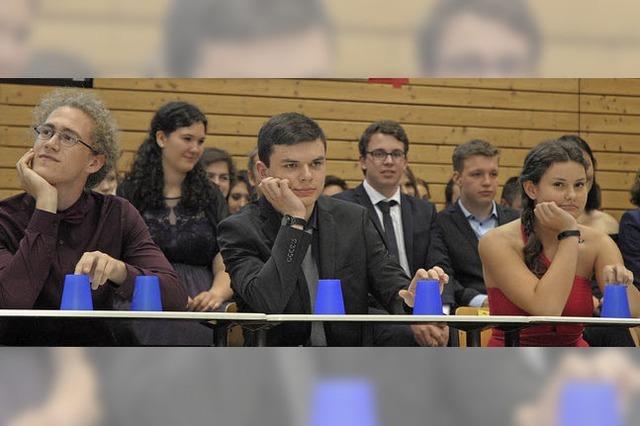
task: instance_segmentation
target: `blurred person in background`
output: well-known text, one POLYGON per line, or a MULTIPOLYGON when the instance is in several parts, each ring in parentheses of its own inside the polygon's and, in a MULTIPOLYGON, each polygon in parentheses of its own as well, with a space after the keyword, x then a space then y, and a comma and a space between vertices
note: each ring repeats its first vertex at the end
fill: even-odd
POLYGON ((640 169, 636 175, 636 179, 631 189, 631 201, 637 208, 624 213, 620 222, 620 230, 618 243, 623 256, 624 262, 627 268, 633 272, 634 278, 634 284, 640 289, 640 169))
POLYGON ((252 188, 247 177, 247 171, 243 170, 236 173, 231 185, 227 199, 227 203, 229 211, 229 214, 234 214, 250 202, 252 192, 252 188))
POLYGON ((422 199, 426 201, 428 201, 431 199, 431 195, 429 185, 427 181, 421 178, 416 178, 418 193, 417 191, 417 196, 422 199))
POLYGON ((332 175, 327 175, 325 179, 324 189, 323 191, 323 195, 328 196, 332 196, 342 192, 348 190, 348 186, 345 180, 336 176, 332 175))
POLYGON ((116 169, 114 168, 109 171, 102 181, 99 182, 96 186, 92 188, 95 191, 100 193, 104 195, 116 195, 116 192, 118 184, 118 178, 116 169))
POLYGON ((166 71, 171 76, 244 77, 281 77, 285 75, 303 77, 325 75, 333 69, 334 46, 323 0, 298 1, 294 0, 235 0, 230 2, 225 0, 173 0, 170 4, 165 26, 166 30, 165 37, 166 71))
MULTIPOLYGON (((146 138, 137 151, 133 165, 118 189, 118 194, 129 200, 140 212, 146 223, 153 238, 165 254, 175 269, 189 296, 188 309, 194 311, 208 311, 217 309, 232 296, 228 275, 225 270, 216 239, 218 223, 227 215, 226 203, 219 189, 210 182, 201 161, 208 122, 206 117, 195 105, 177 101, 168 103, 157 110, 152 120, 146 138)), ((212 345, 213 339, 211 331, 199 324, 187 321, 141 322, 135 322, 133 328, 142 344, 167 345, 212 345)))
POLYGON ((400 188, 402 193, 413 197, 417 197, 418 191, 418 186, 416 178, 408 164, 402 175, 400 182, 400 188))
POLYGON ((541 47, 541 38, 537 24, 531 14, 527 0, 438 0, 433 8, 428 10, 423 23, 418 30, 417 39, 417 55, 422 72, 425 76, 470 77, 529 76, 537 74, 541 47))
POLYGON ((0 0, 0 33, 0 78, 17 77, 23 76, 28 65, 31 53, 30 40, 33 23, 37 10, 37 0, 0 0))
POLYGON ((513 176, 508 178, 503 187, 500 204, 515 209, 513 210, 521 211, 522 201, 519 179, 518 176, 513 176))
POLYGON ((450 178, 445 187, 445 209, 453 205, 458 201, 460 194, 460 188, 456 184, 452 178, 450 178))
POLYGON ((225 150, 218 148, 206 148, 202 156, 201 160, 210 181, 217 185, 225 198, 229 195, 230 183, 235 178, 235 166, 232 157, 225 150))

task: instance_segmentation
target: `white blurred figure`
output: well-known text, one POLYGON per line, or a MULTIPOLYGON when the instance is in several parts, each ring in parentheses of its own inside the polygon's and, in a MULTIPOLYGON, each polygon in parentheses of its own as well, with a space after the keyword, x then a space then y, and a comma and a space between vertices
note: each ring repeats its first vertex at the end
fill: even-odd
MULTIPOLYGON (((594 385, 611 386, 616 390, 618 414, 624 418, 629 416, 629 412, 637 403, 637 399, 640 393, 640 366, 628 355, 634 353, 618 349, 608 349, 586 353, 568 352, 560 359, 556 368, 540 391, 537 399, 523 404, 516 409, 514 415, 514 423, 518 426, 557 426, 562 407, 558 406, 562 400, 561 396, 568 386, 574 386, 582 382, 587 386, 594 385)), ((604 425, 609 426, 618 425, 612 415, 611 422, 604 425)), ((582 410, 587 410, 591 407, 581 407, 582 410)))
POLYGON ((541 40, 538 26, 530 12, 527 0, 439 0, 426 16, 425 20, 417 35, 418 60, 424 76, 473 77, 492 77, 529 76, 537 74, 541 47, 541 40))
POLYGON ((170 6, 166 21, 165 45, 166 71, 170 76, 212 77, 306 77, 331 74, 334 51, 324 4, 321 0, 298 1, 294 0, 173 0, 170 6))
POLYGON ((0 77, 18 77, 22 76, 30 56, 30 49, 29 45, 33 20, 36 7, 36 0, 0 0, 0 77))
POLYGON ((53 381, 48 394, 44 400, 32 406, 8 421, 7 426, 37 426, 41 425, 56 426, 88 426, 101 424, 103 413, 103 406, 100 398, 98 377, 84 349, 68 347, 51 349, 53 381))

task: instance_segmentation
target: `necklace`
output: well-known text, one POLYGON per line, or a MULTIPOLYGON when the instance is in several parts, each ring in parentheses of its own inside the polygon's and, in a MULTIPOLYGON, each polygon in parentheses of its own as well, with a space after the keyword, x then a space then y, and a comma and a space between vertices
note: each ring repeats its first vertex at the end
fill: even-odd
POLYGON ((167 200, 176 200, 181 199, 181 196, 173 197, 166 197, 165 195, 164 199, 167 200))

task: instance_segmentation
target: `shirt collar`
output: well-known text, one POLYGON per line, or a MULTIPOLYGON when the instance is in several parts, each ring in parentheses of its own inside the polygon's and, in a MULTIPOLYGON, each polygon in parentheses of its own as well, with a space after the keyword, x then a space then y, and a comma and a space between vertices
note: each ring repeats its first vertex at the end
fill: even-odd
POLYGON ((379 192, 375 189, 364 179, 363 186, 373 205, 375 206, 378 202, 383 201, 388 201, 395 200, 400 206, 401 202, 401 194, 399 186, 394 195, 388 198, 379 192))
MULTIPOLYGON (((458 199, 458 204, 460 207, 464 215, 467 220, 471 219, 475 220, 480 221, 480 219, 475 217, 472 213, 465 208, 460 199, 458 199)), ((495 201, 492 201, 492 211, 490 215, 486 218, 482 219, 485 220, 493 217, 497 219, 497 209, 495 201)))

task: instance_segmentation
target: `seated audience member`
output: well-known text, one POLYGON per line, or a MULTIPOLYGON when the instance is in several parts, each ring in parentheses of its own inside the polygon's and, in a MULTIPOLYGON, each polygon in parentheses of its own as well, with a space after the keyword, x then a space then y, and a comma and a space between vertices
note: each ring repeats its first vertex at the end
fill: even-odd
POLYGON ((619 246, 622 253, 625 265, 633 273, 635 286, 640 288, 640 169, 637 174, 635 182, 631 190, 631 203, 639 208, 625 212, 622 217, 620 223, 619 246))
POLYGON ((225 150, 213 147, 204 149, 201 160, 209 180, 217 185, 225 198, 228 196, 231 182, 235 175, 235 166, 232 158, 225 150))
POLYGON ((521 211, 522 201, 521 193, 520 189, 519 176, 511 176, 505 183, 502 192, 500 205, 508 207, 515 209, 513 210, 521 211))
POLYGON ((499 160, 499 150, 486 141, 480 140, 472 140, 455 148, 452 158, 454 172, 453 180, 461 192, 458 201, 438 214, 427 265, 440 265, 450 277, 450 284, 445 289, 444 300, 454 300, 454 307, 461 306, 481 307, 487 305, 487 295, 482 273, 482 265, 478 252, 478 243, 489 230, 516 219, 519 215, 515 210, 499 205, 494 201, 498 186, 499 160))
POLYGON ((599 230, 617 239, 619 225, 616 219, 607 213, 600 210, 601 206, 601 197, 600 188, 597 182, 596 175, 597 161, 590 147, 585 140, 576 135, 564 135, 559 139, 570 141, 582 151, 588 166, 587 169, 588 197, 584 212, 578 219, 579 224, 591 227, 599 230))
MULTIPOLYGON (((370 124, 362 134, 359 141, 360 166, 364 175, 364 181, 357 187, 337 195, 336 198, 358 204, 366 208, 372 222, 384 239, 389 252, 399 263, 407 275, 411 276, 424 267, 436 217, 436 210, 433 204, 401 192, 401 181, 408 163, 407 157, 410 145, 408 137, 403 127, 399 123, 389 120, 383 120, 370 124)), ((373 344, 377 346, 404 346, 415 345, 415 339, 409 326, 402 324, 373 324, 373 344)), ((369 312, 375 314, 385 313, 384 308, 371 297, 369 312)), ((433 335, 440 335, 447 332, 446 327, 428 326, 433 335)))
MULTIPOLYGON (((129 200, 140 212, 145 221, 154 240, 162 250, 175 269, 189 296, 188 310, 197 311, 215 310, 232 296, 228 275, 225 271, 216 240, 216 226, 227 214, 226 204, 219 189, 208 180, 206 172, 200 160, 208 122, 204 114, 194 105, 184 102, 170 102, 159 109, 152 119, 147 136, 137 151, 132 168, 118 189, 118 194, 129 200)), ((212 332, 199 324, 186 321, 167 321, 161 323, 140 322, 133 325, 142 344, 168 345, 209 345, 213 343, 212 332)))
POLYGON ((407 164, 404 170, 400 182, 400 188, 402 193, 414 197, 418 197, 419 192, 418 191, 418 187, 416 178, 411 169, 407 164))
MULTIPOLYGON (((584 211, 578 219, 578 223, 601 231, 608 234, 617 243, 619 225, 616 219, 607 213, 601 210, 601 191, 597 182, 596 169, 597 163, 594 155, 590 147, 585 140, 576 135, 564 135, 560 139, 573 144, 582 152, 587 165, 586 176, 587 174, 588 194, 584 211)), ((635 346, 627 327, 605 327, 587 326, 583 336, 590 346, 635 346)), ((594 314, 599 315, 602 296, 597 280, 590 276, 593 296, 594 314)))
POLYGON ((231 184, 230 190, 227 199, 227 203, 230 214, 235 214, 243 207, 250 202, 252 192, 252 188, 247 175, 247 171, 243 170, 236 173, 235 177, 231 184))
MULTIPOLYGON (((484 276, 489 294, 491 315, 592 316, 593 306, 589 277, 595 274, 601 289, 608 282, 626 283, 632 315, 636 318, 640 313, 640 294, 632 283, 632 273, 625 268, 618 248, 608 235, 595 229, 578 224, 577 220, 584 211, 589 187, 586 170, 588 165, 581 151, 570 141, 556 140, 540 144, 532 149, 526 157, 520 180, 523 187, 523 209, 521 219, 497 228, 480 240, 479 249, 484 268, 484 276)), ((583 338, 583 325, 567 325, 561 326, 533 326, 520 331, 521 346, 589 346, 583 338)), ((504 332, 494 328, 489 346, 504 346, 504 332)))
POLYGON ((460 190, 458 186, 457 186, 454 181, 452 177, 447 183, 445 187, 445 208, 452 206, 458 201, 460 194, 460 190))
POLYGON ((104 195, 116 195, 116 192, 118 184, 118 177, 115 168, 112 168, 107 174, 97 185, 92 188, 95 191, 104 195))
MULTIPOLYGON (((59 309, 65 274, 88 274, 92 285, 92 296, 95 309, 111 309, 113 296, 131 299, 135 278, 140 275, 154 275, 159 276, 164 307, 168 310, 185 310, 187 297, 172 267, 152 240, 146 226, 135 208, 123 199, 90 191, 113 168, 118 157, 117 130, 109 112, 100 101, 87 92, 74 90, 56 92, 44 98, 36 109, 35 144, 17 163, 18 178, 25 193, 0 201, 0 309, 59 309)), ((46 345, 84 344, 109 345, 120 343, 117 325, 91 321, 51 320, 23 320, 6 323, 1 342, 5 344, 46 345)))
POLYGON ((336 176, 331 175, 327 175, 325 179, 324 189, 322 195, 328 196, 332 196, 340 193, 344 191, 348 190, 348 186, 345 180, 336 176))
MULTIPOLYGON (((283 113, 270 118, 259 131, 258 139, 261 198, 220 223, 218 238, 226 267, 232 278, 232 284, 241 310, 268 313, 313 313, 317 279, 341 279, 346 314, 367 314, 369 292, 391 313, 405 313, 405 306, 413 306, 416 280, 429 276, 445 284, 447 277, 440 268, 418 271, 412 280, 388 253, 382 238, 371 221, 367 210, 357 205, 321 195, 326 171, 326 140, 323 132, 316 122, 298 113, 283 113)), ((268 331, 268 345, 357 346, 366 342, 361 323, 284 323, 268 331)), ((422 325, 415 325, 416 340, 423 345, 441 345, 443 336, 431 336, 422 325)))
POLYGON ((426 201, 428 201, 431 199, 431 195, 429 185, 427 181, 421 178, 416 178, 417 188, 417 197, 418 197, 426 201))

